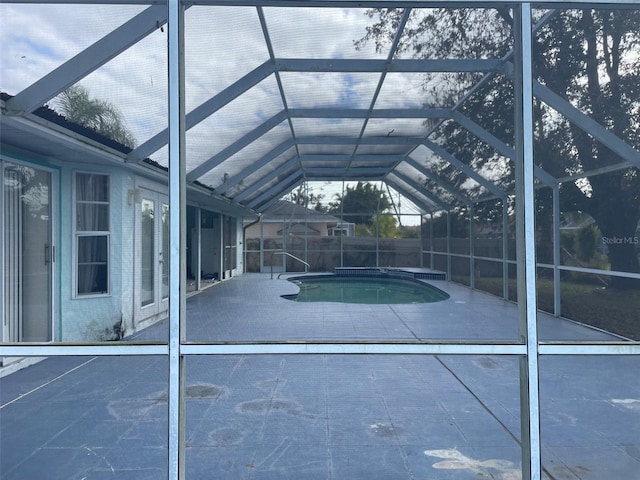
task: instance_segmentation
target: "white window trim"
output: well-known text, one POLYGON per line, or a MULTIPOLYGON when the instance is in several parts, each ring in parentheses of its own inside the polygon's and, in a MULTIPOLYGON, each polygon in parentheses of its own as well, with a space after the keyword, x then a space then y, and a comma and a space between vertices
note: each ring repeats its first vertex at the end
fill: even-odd
POLYGON ((86 299, 110 297, 112 295, 111 274, 111 261, 112 257, 111 246, 111 232, 113 203, 112 192, 112 178, 111 174, 105 172, 81 170, 74 170, 72 173, 72 216, 71 220, 72 238, 72 299, 86 299), (108 203, 109 209, 109 229, 106 231, 78 231, 77 226, 77 174, 97 175, 107 177, 109 185, 108 184, 109 199, 108 203), (78 239, 84 236, 105 236, 107 239, 107 293, 78 294, 78 239))

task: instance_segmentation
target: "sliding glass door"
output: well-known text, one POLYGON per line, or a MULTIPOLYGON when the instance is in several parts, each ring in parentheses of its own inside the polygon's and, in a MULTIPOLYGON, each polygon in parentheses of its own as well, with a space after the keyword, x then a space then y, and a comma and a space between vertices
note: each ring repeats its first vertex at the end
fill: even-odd
POLYGON ((52 240, 52 215, 51 200, 52 173, 28 166, 4 162, 2 166, 3 230, 3 265, 4 275, 3 300, 4 318, 2 336, 4 342, 46 342, 52 340, 52 277, 55 258, 55 247, 52 240))

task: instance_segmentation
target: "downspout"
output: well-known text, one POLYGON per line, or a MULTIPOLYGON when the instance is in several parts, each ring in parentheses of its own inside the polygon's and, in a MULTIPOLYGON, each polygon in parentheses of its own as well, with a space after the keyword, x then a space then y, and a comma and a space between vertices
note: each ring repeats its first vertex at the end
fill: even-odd
MULTIPOLYGON (((260 222, 262 215, 262 213, 258 213, 258 218, 254 221, 248 224, 243 226, 243 236, 242 240, 243 244, 244 266, 245 274, 246 272, 247 265, 247 261, 246 254, 247 256, 246 247, 246 232, 248 228, 260 222)), ((262 242, 261 240, 260 247, 262 250, 262 242)))

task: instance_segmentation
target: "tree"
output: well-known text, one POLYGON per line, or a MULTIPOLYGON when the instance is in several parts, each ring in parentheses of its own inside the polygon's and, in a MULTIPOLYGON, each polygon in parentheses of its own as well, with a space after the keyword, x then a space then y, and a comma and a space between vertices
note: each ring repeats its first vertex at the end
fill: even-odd
POLYGON ((312 187, 305 187, 305 185, 301 185, 289 194, 290 201, 295 204, 307 208, 313 207, 314 210, 320 212, 325 212, 327 208, 322 205, 322 201, 324 198, 324 194, 315 194, 312 187))
POLYGON ((89 91, 81 85, 75 85, 62 92, 58 97, 57 106, 63 116, 69 121, 91 129, 106 137, 130 148, 134 148, 136 144, 135 138, 127 129, 122 115, 114 105, 106 101, 91 98, 89 91))
POLYGON ((385 192, 369 182, 364 182, 360 181, 354 186, 347 186, 346 190, 343 195, 338 197, 337 202, 330 204, 330 213, 340 213, 345 214, 345 219, 356 224, 363 224, 368 226, 372 226, 374 222, 374 217, 379 213, 383 213, 391 207, 391 203, 385 192))
MULTIPOLYGON (((534 73, 540 82, 635 148, 640 150, 640 55, 640 13, 636 10, 583 10, 559 10, 537 31, 534 46, 534 73)), ((624 168, 607 173, 589 174, 601 168, 625 164, 621 158, 544 103, 535 101, 534 151, 536 164, 557 178, 584 172, 587 178, 580 183, 566 182, 561 187, 562 211, 584 211, 593 217, 604 238, 634 239, 640 216, 640 176, 636 167, 624 168)), ((512 20, 508 11, 487 9, 434 9, 430 10, 413 10, 399 49, 418 58, 499 58, 513 47, 512 20)), ((505 143, 514 145, 513 117, 514 113, 512 80, 505 75, 497 74, 471 96, 459 110, 505 143)), ((512 190, 514 181, 513 164, 454 122, 444 122, 435 134, 443 147, 471 166, 489 176, 503 189, 512 190)), ((425 106, 453 106, 479 78, 475 74, 457 73, 446 76, 426 74, 424 82, 425 106)), ((379 50, 391 41, 402 14, 401 10, 372 9, 367 14, 376 21, 367 28, 366 35, 355 44, 359 47, 372 40, 379 50)), ((612 270, 640 273, 635 241, 609 243, 609 259, 612 270)), ((440 160, 436 170, 451 183, 463 188, 466 177, 446 162, 440 160)), ((616 288, 638 288, 638 281, 612 276, 610 286, 616 288)), ((544 223, 552 221, 548 214, 538 216, 538 230, 546 231, 544 223)))

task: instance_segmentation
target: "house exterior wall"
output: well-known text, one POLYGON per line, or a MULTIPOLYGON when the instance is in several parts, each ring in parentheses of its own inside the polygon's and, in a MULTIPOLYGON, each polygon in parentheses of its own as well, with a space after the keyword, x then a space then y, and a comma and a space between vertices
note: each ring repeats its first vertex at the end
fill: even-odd
POLYGON ((134 213, 135 203, 129 205, 127 201, 127 191, 134 188, 134 177, 123 169, 113 168, 88 168, 83 165, 63 166, 61 173, 61 211, 70 213, 60 215, 60 241, 58 254, 60 275, 60 341, 108 340, 112 338, 114 326, 122 320, 126 328, 130 330, 133 325, 134 269, 130 267, 134 265, 134 213), (110 202, 109 295, 77 297, 74 291, 75 284, 74 280, 75 256, 74 248, 75 236, 72 214, 74 198, 74 174, 78 172, 108 174, 110 178, 110 202))
MULTIPOLYGON (((158 193, 167 189, 161 185, 140 177, 125 167, 66 162, 49 159, 45 160, 23 151, 17 154, 6 148, 0 148, 1 158, 8 162, 19 163, 39 169, 50 169, 52 177, 51 193, 53 210, 51 216, 55 259, 52 275, 52 341, 76 342, 110 340, 116 339, 122 327, 126 335, 163 317, 164 313, 139 323, 139 310, 140 293, 136 291, 136 276, 139 272, 139 254, 135 254, 139 246, 139 230, 136 226, 140 205, 129 193, 156 184, 158 193), (76 291, 76 259, 75 204, 76 199, 74 179, 77 172, 109 175, 109 290, 107 294, 77 296, 76 291)), ((239 275, 244 272, 242 241, 243 226, 240 218, 236 218, 233 227, 237 229, 235 254, 236 266, 232 271, 232 276, 239 275)), ((4 278, 4 269, 0 274, 0 278, 4 278)), ((0 268, 4 268, 1 260, 0 268)))

